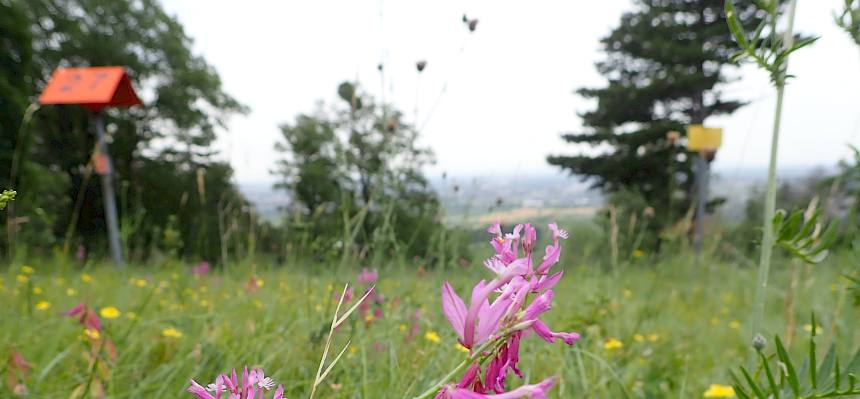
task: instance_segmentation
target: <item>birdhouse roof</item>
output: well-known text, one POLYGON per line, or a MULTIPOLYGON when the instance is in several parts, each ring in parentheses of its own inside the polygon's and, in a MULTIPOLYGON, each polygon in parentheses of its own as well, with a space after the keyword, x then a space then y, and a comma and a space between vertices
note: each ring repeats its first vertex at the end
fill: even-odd
POLYGON ((107 66, 103 67, 71 68, 57 68, 39 98, 40 104, 79 104, 95 112, 107 107, 128 107, 142 104, 131 84, 130 80, 123 67, 107 66))

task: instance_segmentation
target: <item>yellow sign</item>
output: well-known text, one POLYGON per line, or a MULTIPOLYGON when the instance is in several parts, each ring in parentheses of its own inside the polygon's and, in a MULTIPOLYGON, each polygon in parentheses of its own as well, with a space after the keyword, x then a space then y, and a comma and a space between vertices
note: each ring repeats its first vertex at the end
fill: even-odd
POLYGON ((722 138, 722 128, 707 128, 701 125, 689 125, 687 133, 687 146, 690 151, 716 150, 721 146, 722 138))

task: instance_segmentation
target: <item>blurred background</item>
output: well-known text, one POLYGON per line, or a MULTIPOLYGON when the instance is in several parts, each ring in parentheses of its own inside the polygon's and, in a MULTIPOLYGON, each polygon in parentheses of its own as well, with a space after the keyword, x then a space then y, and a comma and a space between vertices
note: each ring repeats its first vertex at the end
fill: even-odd
MULTIPOLYGON (((427 265, 455 265, 469 259, 468 247, 490 221, 559 220, 579 234, 576 245, 599 254, 608 244, 620 248, 621 258, 690 246, 694 182, 685 136, 689 123, 723 128, 723 144, 711 163, 711 191, 706 222, 709 242, 719 256, 747 259, 757 236, 775 96, 767 74, 731 59, 736 47, 726 26, 722 0, 562 2, 419 1, 207 2, 184 0, 0 0, 0 185, 17 189, 19 197, 3 217, 2 250, 14 257, 55 255, 98 260, 106 254, 106 228, 99 180, 92 163, 95 141, 91 115, 80 106, 33 106, 55 68, 112 65, 125 67, 144 105, 104 111, 113 165, 122 248, 133 262, 207 261, 219 264, 262 257, 284 264, 292 258, 339 259, 354 255, 371 263, 391 259, 427 265)), ((779 153, 779 207, 805 206, 816 195, 831 218, 855 214, 858 182, 854 146, 860 139, 860 47, 857 22, 842 10, 850 1, 802 1, 797 12, 796 30, 803 36, 821 36, 815 44, 792 56, 779 153)), ((737 2, 743 22, 754 28, 761 17, 748 2, 737 2)), ((843 226, 849 242, 853 226, 843 226)))

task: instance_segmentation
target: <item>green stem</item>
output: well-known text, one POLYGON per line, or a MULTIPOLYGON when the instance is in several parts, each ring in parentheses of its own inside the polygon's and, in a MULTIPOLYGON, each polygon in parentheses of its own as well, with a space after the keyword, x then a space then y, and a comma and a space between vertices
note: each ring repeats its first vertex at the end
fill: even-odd
MULTIPOLYGON (((789 61, 786 58, 782 75, 775 79, 777 92, 776 108, 771 143, 766 196, 764 207, 763 234, 761 255, 757 279, 752 328, 753 335, 761 333, 766 297, 767 284, 774 241, 773 220, 775 212, 776 186, 776 171, 780 126, 785 85, 785 73, 789 61)), ((792 0, 787 29, 785 33, 785 46, 790 49, 793 44, 793 28, 796 5, 796 0, 792 0)))

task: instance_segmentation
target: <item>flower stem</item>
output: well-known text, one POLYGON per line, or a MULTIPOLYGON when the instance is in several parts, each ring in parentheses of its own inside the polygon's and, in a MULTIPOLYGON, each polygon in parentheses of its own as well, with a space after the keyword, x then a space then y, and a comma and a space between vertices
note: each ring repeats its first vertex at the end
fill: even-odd
MULTIPOLYGON (((761 333, 763 323, 767 284, 774 241, 773 219, 775 212, 776 184, 776 172, 780 126, 785 86, 785 78, 788 60, 786 58, 785 67, 775 81, 777 96, 774 122, 771 143, 766 196, 764 206, 763 235, 761 253, 758 273, 752 325, 752 336, 761 333)), ((793 28, 796 5, 796 0, 792 0, 790 7, 789 18, 785 34, 785 47, 790 49, 793 44, 793 28)))

